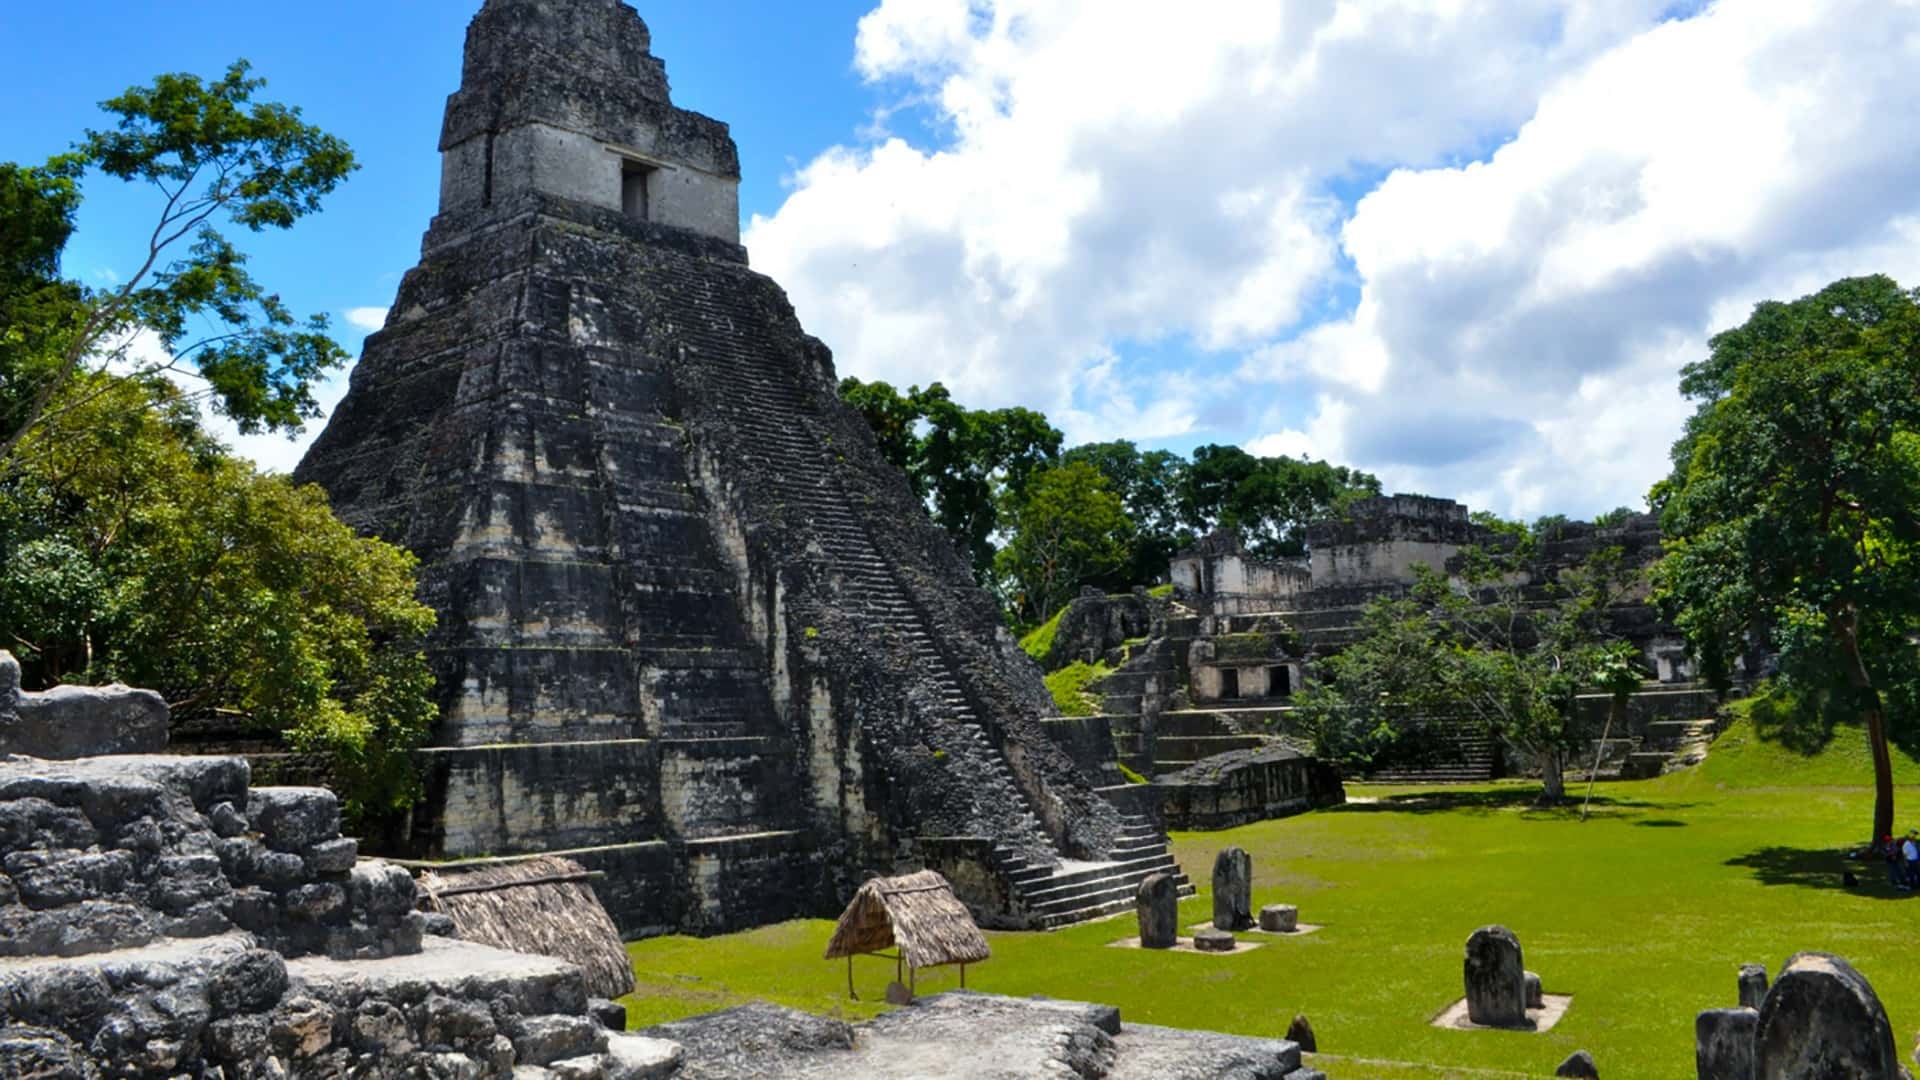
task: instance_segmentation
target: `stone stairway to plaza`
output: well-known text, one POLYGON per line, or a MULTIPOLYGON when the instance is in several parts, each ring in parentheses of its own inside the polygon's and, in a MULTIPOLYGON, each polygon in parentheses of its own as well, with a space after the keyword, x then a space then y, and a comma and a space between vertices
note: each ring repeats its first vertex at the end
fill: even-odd
MULTIPOLYGON (((777 498, 805 513, 822 550, 842 577, 842 602, 857 609, 877 632, 892 635, 910 651, 919 678, 933 691, 944 725, 927 729, 950 756, 974 769, 981 808, 998 819, 992 859, 1012 887, 1016 909, 1026 912, 1036 926, 1053 927, 1103 916, 1130 906, 1139 881, 1157 870, 1177 870, 1164 837, 1146 818, 1125 819, 1122 837, 1108 862, 1064 862, 938 641, 931 624, 852 508, 859 496, 849 491, 822 436, 804 423, 821 405, 807 394, 801 377, 763 335, 764 314, 734 310, 764 287, 756 281, 737 281, 716 289, 715 276, 747 277, 749 272, 669 255, 649 270, 650 284, 668 295, 674 309, 694 316, 673 331, 691 360, 720 375, 731 395, 708 405, 729 418, 740 438, 739 451, 778 482, 777 498)), ((1180 884, 1189 895, 1193 888, 1182 875, 1180 884)))
POLYGON ((1165 835, 1148 817, 1124 814, 1120 838, 1107 862, 1064 861, 1054 866, 1036 865, 1002 848, 995 851, 995 864, 1013 885, 1035 929, 1052 929, 1133 910, 1140 883, 1153 873, 1172 873, 1179 898, 1195 895, 1196 888, 1171 855, 1165 835))

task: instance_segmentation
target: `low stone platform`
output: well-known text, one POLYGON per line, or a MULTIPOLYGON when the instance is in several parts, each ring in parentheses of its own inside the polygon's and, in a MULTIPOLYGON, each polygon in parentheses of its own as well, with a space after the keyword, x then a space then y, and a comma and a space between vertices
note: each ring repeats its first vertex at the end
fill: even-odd
POLYGON ((1464 997, 1455 1002, 1436 1016, 1431 1023, 1434 1027, 1458 1030, 1512 1030, 1542 1033, 1550 1030, 1564 1017, 1573 1000, 1571 995, 1544 994, 1541 1008, 1528 1008, 1526 1012, 1531 1028, 1497 1028, 1475 1023, 1468 1019, 1468 1003, 1464 997))
MULTIPOLYGON (((1164 949, 1158 949, 1152 951, 1189 953, 1196 955, 1217 957, 1239 955, 1262 948, 1263 944, 1237 939, 1232 949, 1218 950, 1199 949, 1195 944, 1192 936, 1178 938, 1175 944, 1164 949)), ((1142 948, 1141 939, 1135 936, 1109 943, 1109 947, 1136 949, 1142 948)), ((1211 924, 1206 924, 1207 929, 1211 929, 1211 924)))
POLYGON ((430 993, 490 1002, 505 997, 515 1002, 522 1013, 586 1013, 588 998, 583 972, 577 966, 555 958, 502 950, 453 938, 427 937, 419 954, 377 960, 339 961, 316 955, 287 961, 288 978, 327 1000, 350 1000, 374 996, 423 1001, 430 993))
POLYGON ((1345 793, 1336 768, 1279 744, 1218 754, 1153 781, 1167 829, 1204 831, 1225 829, 1256 821, 1281 818, 1345 802, 1345 793))
POLYGON ((1073 1077, 1085 1080, 1306 1080, 1319 1074, 1302 1066, 1300 1049, 1292 1042, 1121 1023, 1119 1012, 1110 1006, 1040 999, 1021 999, 960 991, 931 996, 857 1026, 776 1006, 752 1005, 646 1029, 640 1034, 681 1043, 686 1054, 678 1076, 690 1080, 744 1080, 772 1076, 787 1078, 888 1078, 905 1076, 962 1080, 1019 1080, 1039 1076, 1073 1077))
MULTIPOLYGON (((1291 931, 1272 931, 1263 929, 1257 925, 1236 931, 1239 935, 1253 935, 1269 938, 1288 938, 1306 936, 1324 929, 1325 924, 1302 923, 1296 923, 1296 928, 1291 931)), ((1210 921, 1193 924, 1188 929, 1195 931, 1214 928, 1210 921)))

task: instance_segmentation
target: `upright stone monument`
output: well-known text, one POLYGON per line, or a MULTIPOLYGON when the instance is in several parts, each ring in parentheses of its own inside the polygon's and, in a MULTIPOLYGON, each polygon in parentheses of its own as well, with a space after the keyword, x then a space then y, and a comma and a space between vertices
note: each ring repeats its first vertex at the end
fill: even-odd
POLYGON ((1760 1009, 1754 1043, 1755 1075, 1759 1080, 1821 1080, 1832 1076, 1863 1080, 1900 1080, 1903 1070, 1887 1014, 1866 979, 1843 959, 1826 953, 1802 952, 1788 959, 1760 1009))
POLYGON ((1738 979, 1738 1002, 1740 1006, 1757 1010, 1761 1007, 1769 989, 1766 967, 1762 964, 1742 964, 1739 970, 1738 979))
POLYGON ((1492 925, 1475 930, 1466 943, 1464 967, 1465 997, 1471 1023, 1493 1027, 1527 1027, 1525 974, 1521 948, 1514 934, 1504 926, 1492 925))
POLYGON ((1754 1080, 1755 1035, 1758 1025, 1758 1014, 1754 1009, 1742 1007, 1702 1011, 1696 1018, 1696 1067, 1698 1080, 1754 1080))
POLYGON ((1164 872, 1151 875, 1142 882, 1136 896, 1136 911, 1141 947, 1149 949, 1167 949, 1177 944, 1178 922, 1178 892, 1173 876, 1164 872))
POLYGON ((1125 908, 1145 870, 1136 854, 1078 894, 1034 873, 1070 859, 1104 861, 1131 828, 1041 728, 1052 700, 963 561, 877 447, 864 420, 838 400, 831 353, 803 330, 779 286, 749 269, 738 235, 739 157, 725 124, 675 106, 645 23, 619 0, 487 0, 468 30, 462 84, 446 107, 440 208, 382 330, 370 337, 345 397, 295 475, 324 486, 343 519, 419 555, 423 597, 440 616, 428 645, 443 711, 407 853, 424 858, 562 853, 606 875, 598 889, 624 933, 719 930, 837 909, 859 868, 915 861, 996 885, 971 900, 1002 905, 1002 922, 1027 926, 1125 908))
POLYGON ((1253 926, 1251 902, 1251 857, 1241 848, 1234 846, 1223 850, 1217 855, 1212 877, 1213 899, 1213 924, 1215 929, 1232 932, 1244 930, 1253 926))

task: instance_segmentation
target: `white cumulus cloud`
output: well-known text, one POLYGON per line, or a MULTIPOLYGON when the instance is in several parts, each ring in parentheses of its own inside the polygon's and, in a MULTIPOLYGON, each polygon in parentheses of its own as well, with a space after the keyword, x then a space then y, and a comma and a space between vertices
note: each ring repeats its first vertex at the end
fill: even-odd
POLYGON ((1274 452, 1310 453, 1378 471, 1389 485, 1458 497, 1504 513, 1595 512, 1645 493, 1686 410, 1674 389, 1679 368, 1760 298, 1797 295, 1842 274, 1882 271, 1920 281, 1910 230, 1920 211, 1920 5, 1913 0, 1728 0, 1673 19, 1665 0, 1220 0, 1183 12, 1136 0, 883 0, 858 25, 855 68, 890 105, 917 104, 922 125, 824 151, 793 174, 790 198, 747 230, 756 264, 787 286, 807 325, 835 348, 842 372, 903 383, 943 380, 967 403, 1041 407, 1075 438, 1223 439, 1274 452))
POLYGON ((348 309, 342 313, 346 322, 357 329, 367 332, 378 331, 384 327, 389 311, 387 307, 363 306, 348 309))

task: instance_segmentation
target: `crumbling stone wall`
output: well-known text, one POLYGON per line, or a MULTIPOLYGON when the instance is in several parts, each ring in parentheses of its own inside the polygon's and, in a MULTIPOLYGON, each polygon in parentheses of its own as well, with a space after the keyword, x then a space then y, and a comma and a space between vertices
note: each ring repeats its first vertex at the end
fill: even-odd
MULTIPOLYGON (((583 974, 571 964, 426 936, 411 874, 389 863, 357 860, 357 842, 341 836, 338 800, 324 788, 252 788, 244 759, 171 756, 157 753, 51 761, 14 754, 0 758, 0 1076, 457 1077, 547 1075, 554 1064, 567 1076, 633 1078, 664 1075, 678 1064, 677 1047, 610 1034, 591 1016, 583 974)), ((146 701, 123 689, 88 695, 59 695, 54 709, 25 694, 11 697, 12 711, 31 720, 13 733, 25 742, 58 740, 39 726, 58 717, 119 742, 113 723, 127 700, 146 701)))

